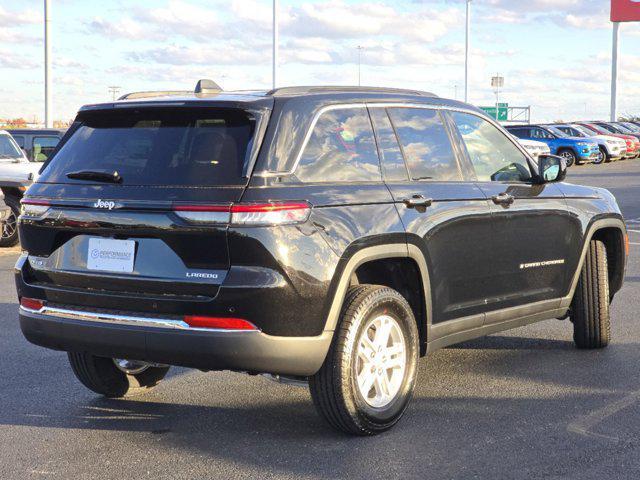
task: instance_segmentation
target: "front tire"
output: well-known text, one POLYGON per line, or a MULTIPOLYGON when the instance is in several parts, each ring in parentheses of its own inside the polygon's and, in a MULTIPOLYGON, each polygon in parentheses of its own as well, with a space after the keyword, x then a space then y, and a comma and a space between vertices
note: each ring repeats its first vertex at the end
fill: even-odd
POLYGON ((387 287, 371 285, 351 287, 345 299, 339 324, 323 366, 309 381, 311 395, 317 410, 332 427, 353 435, 374 435, 388 430, 400 420, 410 401, 415 385, 419 352, 419 337, 414 315, 407 301, 396 291, 387 287))
POLYGON ((570 149, 563 149, 559 151, 559 156, 563 157, 565 159, 567 167, 570 167, 577 163, 577 158, 574 152, 570 149))
POLYGON ((610 162, 610 158, 607 153, 605 148, 601 146, 599 148, 599 155, 593 163, 597 165, 610 162))
POLYGON ((110 398, 119 398, 128 395, 143 393, 156 385, 164 378, 170 367, 166 366, 140 366, 134 369, 127 369, 123 361, 104 357, 99 357, 86 352, 68 352, 68 358, 75 375, 85 387, 97 393, 110 398))
POLYGON ((607 255, 604 243, 598 240, 592 240, 590 243, 571 306, 571 318, 574 329, 574 342, 577 348, 584 349, 594 349, 607 347, 610 340, 610 313, 609 309, 610 301, 607 255))

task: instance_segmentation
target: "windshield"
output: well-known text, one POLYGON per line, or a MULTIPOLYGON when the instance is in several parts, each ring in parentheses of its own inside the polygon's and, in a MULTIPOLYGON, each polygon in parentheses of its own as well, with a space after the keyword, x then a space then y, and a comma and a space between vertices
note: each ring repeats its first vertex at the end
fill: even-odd
POLYGON ((614 133, 620 133, 620 131, 615 127, 611 125, 605 124, 598 124, 598 126, 601 131, 603 130, 607 132, 614 133))
POLYGON ((617 123, 616 122, 615 126, 619 131, 626 134, 630 133, 634 133, 629 128, 621 124, 617 123))
POLYGON ((0 159, 23 159, 23 154, 19 147, 15 141, 10 135, 6 134, 2 134, 0 137, 0 159))
POLYGON ((640 133, 640 127, 631 123, 624 123, 623 125, 629 130, 632 132, 636 133, 640 133))
POLYGON ((95 176, 77 175, 71 180, 68 174, 94 171, 117 173, 123 185, 211 186, 222 185, 242 185, 246 183, 243 172, 247 158, 250 154, 255 126, 253 115, 245 111, 236 109, 174 109, 149 108, 137 110, 114 110, 86 113, 80 118, 81 124, 46 167, 39 181, 43 183, 85 183, 100 180, 95 176))
POLYGON ((571 125, 571 128, 575 130, 580 133, 582 137, 588 137, 593 136, 595 132, 593 132, 586 128, 579 125, 571 125))
POLYGON ((565 132, 561 130, 556 127, 552 126, 547 126, 546 129, 561 138, 569 137, 569 135, 565 132))

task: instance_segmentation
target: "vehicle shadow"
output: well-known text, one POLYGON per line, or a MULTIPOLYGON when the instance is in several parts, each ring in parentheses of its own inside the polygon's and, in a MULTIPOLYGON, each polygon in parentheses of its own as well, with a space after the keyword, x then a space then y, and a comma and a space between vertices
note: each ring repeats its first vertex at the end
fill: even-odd
POLYGON ((55 428, 84 442, 104 442, 126 451, 143 451, 170 464, 178 457, 214 466, 231 464, 258 477, 321 478, 506 478, 578 477, 601 459, 612 462, 637 440, 640 416, 624 414, 638 407, 632 400, 621 403, 626 410, 610 407, 640 389, 637 367, 640 362, 639 343, 613 343, 606 351, 580 351, 573 349, 567 324, 553 320, 503 334, 490 336, 438 351, 421 360, 415 397, 402 421, 391 431, 374 438, 350 437, 334 431, 317 415, 307 389, 274 383, 264 378, 226 372, 204 373, 175 367, 161 384, 143 396, 114 400, 99 397, 79 384, 67 366, 66 355, 27 344, 14 320, 16 304, 0 304, 0 314, 8 326, 0 332, 0 428, 11 426, 24 427, 28 435, 40 436, 55 428))

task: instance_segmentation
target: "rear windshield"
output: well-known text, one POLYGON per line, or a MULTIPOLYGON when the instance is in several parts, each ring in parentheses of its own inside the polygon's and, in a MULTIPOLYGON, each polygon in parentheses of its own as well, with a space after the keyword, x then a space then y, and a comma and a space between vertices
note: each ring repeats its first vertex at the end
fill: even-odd
POLYGON ((48 165, 39 179, 43 183, 100 183, 95 180, 69 179, 66 175, 72 172, 91 171, 117 172, 125 185, 211 186, 222 185, 240 185, 246 183, 244 169, 251 151, 255 127, 255 119, 251 113, 236 109, 157 109, 113 110, 98 112, 83 113, 80 118, 81 124, 48 165))

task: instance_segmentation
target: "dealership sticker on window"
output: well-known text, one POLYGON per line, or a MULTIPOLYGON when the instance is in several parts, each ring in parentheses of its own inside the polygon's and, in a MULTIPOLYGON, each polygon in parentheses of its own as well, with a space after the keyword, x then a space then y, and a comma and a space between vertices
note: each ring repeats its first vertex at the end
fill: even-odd
POLYGON ((125 240, 119 240, 100 238, 90 238, 88 244, 87 269, 121 273, 129 273, 133 272, 135 252, 135 241, 125 240))

